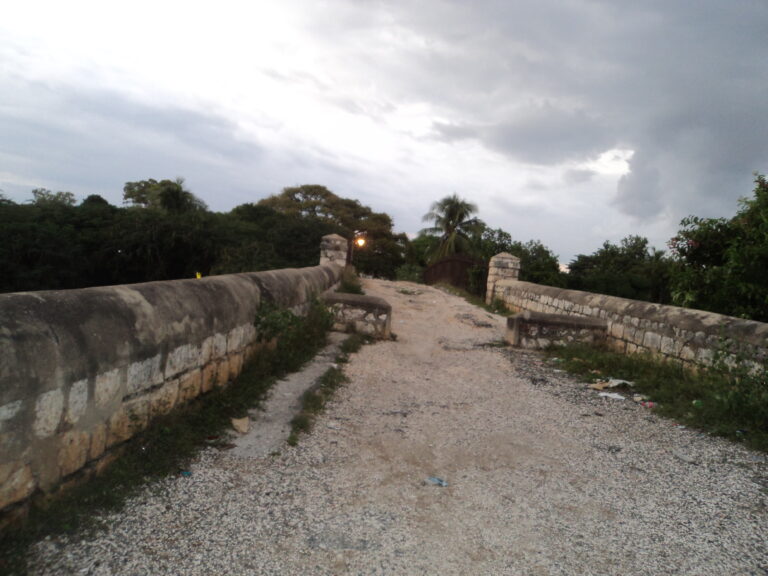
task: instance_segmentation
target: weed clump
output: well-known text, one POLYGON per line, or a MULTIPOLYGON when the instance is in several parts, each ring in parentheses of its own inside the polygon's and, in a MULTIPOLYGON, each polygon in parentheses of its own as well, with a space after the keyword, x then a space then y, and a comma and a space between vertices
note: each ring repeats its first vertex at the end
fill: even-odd
POLYGON ((340 293, 356 294, 363 295, 365 294, 362 285, 354 267, 355 266, 347 265, 343 270, 340 284, 336 291, 340 293))
POLYGON ((634 390, 646 396, 654 402, 657 413, 686 425, 743 443, 754 449, 768 452, 768 373, 764 368, 756 370, 745 363, 730 365, 718 360, 713 367, 693 370, 677 363, 665 362, 647 355, 626 355, 606 349, 581 345, 572 345, 547 351, 550 357, 557 356, 561 361, 559 365, 569 372, 589 380, 609 376, 634 382, 634 390))
POLYGON ((317 383, 303 394, 301 400, 301 412, 294 417, 291 422, 291 432, 288 439, 288 444, 294 446, 298 444, 300 434, 309 432, 312 427, 317 416, 323 412, 326 404, 333 396, 335 392, 347 379, 342 370, 337 367, 332 367, 321 376, 317 383))

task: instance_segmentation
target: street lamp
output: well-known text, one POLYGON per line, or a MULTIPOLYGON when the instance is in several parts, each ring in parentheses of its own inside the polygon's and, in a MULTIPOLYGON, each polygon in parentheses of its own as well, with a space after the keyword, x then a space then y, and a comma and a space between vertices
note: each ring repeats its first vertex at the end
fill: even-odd
POLYGON ((356 245, 358 249, 364 248, 367 242, 366 233, 365 231, 355 231, 353 235, 353 239, 349 244, 347 262, 348 266, 353 264, 354 249, 356 245))

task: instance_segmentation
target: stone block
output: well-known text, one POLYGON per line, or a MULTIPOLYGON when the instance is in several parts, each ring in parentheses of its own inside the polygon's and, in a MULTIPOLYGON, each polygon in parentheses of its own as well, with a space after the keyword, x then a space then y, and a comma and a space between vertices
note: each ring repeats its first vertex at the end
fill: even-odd
POLYGON ((622 339, 624 336, 624 327, 622 324, 614 322, 609 325, 609 333, 612 338, 618 339, 622 339))
POLYGON ((92 427, 88 456, 88 460, 94 460, 100 457, 104 453, 106 449, 107 427, 105 423, 99 423, 92 427))
POLYGON ((661 337, 661 345, 660 349, 661 353, 667 356, 671 356, 676 357, 679 351, 679 347, 674 338, 666 336, 661 337))
POLYGON ((139 362, 135 362, 129 365, 127 372, 127 385, 126 383, 127 394, 135 394, 152 387, 160 384, 163 380, 162 359, 162 355, 159 354, 155 356, 139 362))
POLYGON ((659 334, 652 332, 648 331, 644 334, 642 342, 642 346, 654 352, 658 352, 661 347, 661 337, 659 334))
POLYGON ((60 442, 58 456, 58 464, 61 477, 67 476, 82 468, 85 464, 89 455, 90 443, 90 437, 87 432, 75 430, 72 430, 62 435, 60 442))
POLYGON ((73 383, 69 390, 67 407, 66 420, 68 424, 76 424, 85 413, 88 405, 88 381, 84 379, 73 383))
POLYGON ((35 481, 30 466, 22 462, 8 462, 0 464, 0 509, 23 500, 31 495, 35 488, 35 481))
POLYGON ((33 426, 35 435, 40 438, 45 438, 51 436, 57 429, 61 420, 64 406, 64 396, 61 390, 57 389, 42 393, 37 399, 35 407, 35 418, 33 426))
POLYGON ((227 338, 226 334, 217 333, 213 336, 212 345, 213 343, 212 352, 212 359, 217 360, 226 356, 227 348, 227 338))
POLYGON ((210 362, 202 368, 201 387, 201 391, 204 393, 211 391, 215 386, 217 378, 217 362, 210 362))
POLYGON ((224 357, 224 358, 216 362, 216 376, 215 385, 218 387, 224 387, 229 382, 230 378, 230 367, 228 358, 224 357))
POLYGON ((201 350, 200 357, 201 365, 204 366, 212 359, 214 347, 214 336, 209 336, 211 337, 206 338, 201 345, 201 350))
POLYGON ((231 330, 227 336, 227 353, 229 354, 241 351, 256 338, 255 327, 251 324, 246 324, 231 330))
POLYGON ((196 397, 201 393, 202 373, 202 369, 196 369, 181 376, 178 380, 178 401, 181 403, 186 402, 196 397))
POLYGON ((177 375, 200 366, 201 356, 201 348, 192 344, 186 344, 176 348, 168 354, 165 365, 164 376, 166 380, 172 378, 177 375))
POLYGON ((95 383, 95 402, 98 410, 104 410, 110 406, 114 405, 121 400, 122 395, 120 392, 120 369, 116 369, 97 375, 95 383))
POLYGON ((242 371, 244 360, 244 356, 242 352, 238 353, 233 353, 229 355, 229 361, 230 371, 229 378, 232 380, 236 379, 242 371))
POLYGON ((21 410, 23 403, 20 399, 0 406, 0 431, 4 430, 7 422, 9 422, 14 419, 21 410))
POLYGON ((108 421, 108 425, 106 445, 109 447, 127 440, 147 426, 149 419, 149 412, 150 402, 148 397, 143 397, 136 400, 124 403, 118 411, 113 414, 108 421))
POLYGON ((153 392, 150 397, 150 418, 154 418, 157 416, 167 414, 174 408, 178 401, 179 397, 179 380, 175 379, 166 383, 161 387, 153 392))

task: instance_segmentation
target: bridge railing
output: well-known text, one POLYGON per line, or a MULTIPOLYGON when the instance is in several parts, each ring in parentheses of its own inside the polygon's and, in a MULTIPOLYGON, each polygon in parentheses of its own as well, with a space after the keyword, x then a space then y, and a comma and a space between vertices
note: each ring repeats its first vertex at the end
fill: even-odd
POLYGON ((320 266, 218 276, 206 278, 60 291, 0 294, 0 512, 24 501, 37 490, 47 491, 85 467, 93 466, 116 446, 140 431, 155 417, 238 376, 247 357, 258 353, 257 336, 253 323, 260 304, 265 300, 300 313, 306 309, 314 296, 318 296, 339 282, 346 252, 346 240, 335 235, 323 238, 320 266))

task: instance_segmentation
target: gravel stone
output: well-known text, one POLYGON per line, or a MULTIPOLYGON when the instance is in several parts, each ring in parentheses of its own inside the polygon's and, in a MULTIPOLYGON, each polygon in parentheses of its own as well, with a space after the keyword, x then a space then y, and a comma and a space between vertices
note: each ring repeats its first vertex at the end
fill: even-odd
POLYGON ((505 330, 505 321, 431 287, 367 280, 365 290, 392 303, 395 340, 364 347, 344 368, 350 382, 339 389, 312 432, 291 449, 284 442, 278 453, 205 450, 190 468, 190 477, 171 477, 147 487, 120 512, 103 517, 104 529, 94 536, 48 539, 36 545, 31 561, 34 575, 82 574, 87 575, 337 574, 670 575, 755 575, 768 573, 768 471, 765 457, 736 444, 678 427, 638 404, 603 398, 534 353, 496 347, 505 330), (446 480, 445 488, 424 483, 429 476, 446 480))

